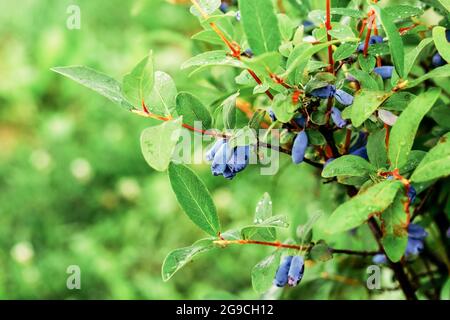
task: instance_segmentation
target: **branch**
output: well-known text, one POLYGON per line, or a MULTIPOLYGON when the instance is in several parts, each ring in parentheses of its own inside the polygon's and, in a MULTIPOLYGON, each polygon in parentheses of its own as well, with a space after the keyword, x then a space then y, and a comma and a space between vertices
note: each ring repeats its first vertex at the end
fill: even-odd
MULTIPOLYGON (((250 245, 248 244, 257 245, 271 246, 273 247, 298 250, 298 251, 305 250, 312 248, 312 245, 303 245, 285 244, 278 241, 271 242, 267 241, 247 240, 243 239, 239 240, 226 240, 223 239, 214 241, 214 244, 225 247, 225 246, 230 245, 236 244, 241 245, 250 245)), ((329 248, 331 253, 340 254, 356 255, 365 257, 368 256, 372 256, 377 254, 380 252, 364 251, 357 251, 346 249, 339 249, 329 248)))
MULTIPOLYGON (((405 296, 409 300, 417 300, 417 297, 413 288, 400 262, 395 263, 391 262, 388 258, 390 266, 394 272, 396 277, 405 296)), ((374 236, 379 246, 381 252, 385 253, 381 240, 382 236, 382 232, 376 220, 372 216, 368 222, 374 236)))

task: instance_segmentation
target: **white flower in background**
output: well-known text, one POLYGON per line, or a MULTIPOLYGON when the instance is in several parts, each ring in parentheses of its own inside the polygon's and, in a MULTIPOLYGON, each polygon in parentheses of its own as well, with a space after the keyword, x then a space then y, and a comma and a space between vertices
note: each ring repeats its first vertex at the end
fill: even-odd
POLYGON ((27 242, 19 242, 13 246, 10 252, 13 259, 19 263, 24 264, 28 262, 32 259, 34 255, 34 251, 32 246, 31 243, 27 242))
POLYGON ((87 182, 92 178, 92 174, 93 174, 91 165, 86 159, 82 158, 77 158, 72 161, 70 165, 70 169, 72 174, 75 178, 81 182, 87 182))
POLYGON ((140 195, 141 193, 141 189, 136 179, 132 178, 123 178, 118 181, 117 186, 118 193, 124 198, 127 200, 132 201, 136 200, 140 195))
POLYGON ((43 171, 49 169, 52 163, 52 158, 50 154, 45 150, 40 149, 32 152, 30 156, 29 160, 33 167, 40 171, 43 171))

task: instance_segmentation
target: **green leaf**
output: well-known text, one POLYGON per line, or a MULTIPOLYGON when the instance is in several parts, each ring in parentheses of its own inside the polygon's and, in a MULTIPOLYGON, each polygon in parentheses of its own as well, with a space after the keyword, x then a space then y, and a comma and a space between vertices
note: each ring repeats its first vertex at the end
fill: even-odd
MULTIPOLYGON (((443 300, 450 300, 450 276, 449 276, 443 286, 441 290, 440 299, 443 300)), ((448 5, 448 9, 450 12, 450 6, 450 1, 446 0, 445 1, 448 1, 449 3, 446 5, 448 5)), ((444 0, 442 0, 440 1, 444 1, 444 0)))
POLYGON ((315 261, 324 262, 329 260, 332 259, 332 253, 328 245, 325 241, 321 240, 318 243, 313 246, 310 252, 311 259, 315 261))
POLYGON ((212 51, 205 52, 193 57, 182 64, 181 69, 185 69, 195 67, 203 69, 203 68, 213 66, 229 66, 239 68, 245 68, 244 64, 239 60, 229 56, 225 50, 218 50, 212 51))
POLYGON ((142 132, 140 140, 141 144, 141 150, 147 163, 153 168, 158 171, 163 171, 167 170, 180 135, 182 122, 182 117, 174 120, 165 122, 157 126, 149 127, 142 132))
POLYGON ((436 78, 446 78, 450 77, 450 64, 446 64, 446 65, 436 68, 429 72, 412 81, 408 82, 407 87, 407 88, 411 88, 416 86, 429 79, 433 79, 434 81, 439 80, 436 78))
POLYGON ((362 11, 348 8, 331 8, 331 13, 332 15, 336 15, 347 16, 355 18, 364 18, 365 16, 363 12, 362 11))
POLYGON ((450 0, 438 0, 441 5, 448 11, 450 11, 450 0))
POLYGON ((341 42, 338 40, 334 40, 313 46, 311 44, 307 44, 298 46, 294 49, 289 58, 287 64, 287 68, 285 72, 280 76, 285 79, 289 74, 296 70, 297 70, 297 73, 302 74, 304 69, 313 55, 326 48, 330 45, 341 42))
POLYGON ((251 69, 258 74, 265 77, 268 73, 268 71, 273 72, 278 68, 282 60, 282 56, 277 52, 268 52, 260 55, 256 57, 249 59, 244 59, 243 61, 246 66, 251 69))
POLYGON ((432 107, 439 97, 441 89, 432 88, 416 97, 400 115, 397 120, 391 131, 388 152, 392 168, 400 168, 405 164, 412 147, 416 133, 420 123, 425 115, 432 107))
POLYGON ((154 74, 152 53, 146 57, 140 62, 135 67, 130 73, 124 76, 122 88, 124 96, 136 107, 141 106, 143 102, 148 103, 150 94, 154 84, 154 74))
POLYGON ((385 251, 389 259, 394 262, 399 262, 405 252, 408 240, 407 223, 407 218, 402 201, 403 195, 399 193, 392 204, 381 215, 383 234, 381 241, 385 251))
POLYGON ((447 40, 446 35, 446 28, 439 26, 437 26, 432 29, 433 40, 438 51, 442 58, 448 62, 446 63, 450 63, 450 44, 447 40))
POLYGON ((202 129, 208 129, 211 127, 212 119, 211 115, 208 109, 204 106, 200 100, 191 94, 186 92, 180 92, 176 98, 176 110, 179 116, 183 116, 184 123, 194 128, 195 122, 201 122, 202 126, 202 129))
POLYGON ((322 177, 327 178, 338 176, 351 176, 364 177, 368 175, 372 172, 376 171, 374 167, 368 162, 364 159, 358 156, 350 155, 346 155, 336 159, 331 162, 323 169, 322 173, 322 177))
POLYGON ((169 176, 172 188, 181 206, 188 216, 196 225, 209 234, 216 237, 220 230, 220 224, 215 205, 209 192, 205 185, 193 171, 183 164, 176 164, 172 162, 169 166, 169 176))
POLYGON ((51 70, 64 76, 94 91, 107 98, 118 105, 128 110, 135 109, 125 98, 122 93, 121 84, 114 79, 106 75, 88 67, 82 66, 68 66, 66 67, 56 67, 51 69, 51 70))
POLYGON ((421 52, 431 44, 433 40, 429 38, 425 38, 416 46, 407 53, 405 57, 405 78, 409 74, 414 64, 421 52))
POLYGON ((204 14, 209 15, 215 12, 219 8, 221 4, 221 0, 195 0, 196 6, 195 4, 191 6, 190 11, 193 15, 200 17, 203 17, 204 14), (198 5, 200 9, 197 7, 198 5))
POLYGON ((379 90, 379 87, 377 81, 371 77, 369 73, 365 71, 356 69, 354 69, 349 72, 360 84, 363 89, 368 90, 375 90, 375 91, 379 90))
POLYGON ((206 252, 214 248, 213 239, 208 238, 199 240, 192 245, 188 247, 176 249, 170 252, 166 257, 163 263, 162 268, 162 277, 163 281, 167 281, 178 271, 187 264, 192 261, 194 257, 201 253, 206 252))
POLYGON ((408 174, 415 170, 427 153, 427 152, 420 150, 411 150, 411 151, 405 164, 405 165, 400 168, 399 169, 399 173, 402 175, 408 174))
POLYGON ((255 214, 254 223, 259 223, 268 219, 273 216, 272 215, 272 201, 270 195, 266 192, 263 196, 258 203, 256 207, 255 214))
POLYGON ((258 237, 262 238, 264 240, 276 240, 276 228, 287 228, 289 225, 286 216, 282 215, 278 215, 276 216, 270 217, 263 221, 259 221, 252 225, 246 226, 241 229, 241 237, 244 239, 254 239, 258 237))
POLYGON ((372 214, 382 212, 393 202, 398 191, 402 185, 399 181, 394 181, 386 180, 372 186, 339 206, 331 215, 328 222, 330 233, 336 233, 345 231, 357 227, 365 222, 372 214))
POLYGON ((386 135, 386 129, 381 129, 369 135, 367 145, 367 151, 370 162, 377 168, 382 168, 386 167, 387 163, 387 159, 386 141, 385 143, 386 135))
POLYGON ((348 58, 353 55, 356 51, 358 44, 359 43, 351 42, 346 42, 344 43, 343 43, 334 51, 333 56, 334 60, 337 61, 343 60, 348 58))
POLYGON ((283 94, 277 94, 274 98, 272 105, 273 112, 274 112, 278 121, 285 123, 289 122, 292 118, 294 114, 294 112, 297 107, 298 106, 294 106, 291 99, 283 94))
POLYGON ((411 177, 411 182, 423 182, 443 177, 450 175, 450 133, 446 133, 439 141, 438 144, 427 153, 414 172, 411 177))
POLYGON ((329 31, 329 34, 333 37, 340 40, 344 40, 355 37, 355 35, 353 31, 349 26, 341 24, 336 24, 333 24, 333 28, 329 31))
POLYGON ((277 250, 271 255, 267 257, 263 260, 253 267, 251 274, 252 280, 252 285, 255 291, 259 293, 263 293, 271 288, 274 276, 279 266, 280 260, 281 252, 277 250))
POLYGON ((391 96, 383 103, 382 107, 387 110, 394 111, 403 111, 412 100, 416 97, 414 94, 405 91, 401 91, 395 93, 391 96))
POLYGON ((215 31, 211 30, 203 30, 195 34, 190 38, 194 40, 202 41, 216 45, 221 45, 223 44, 222 40, 218 37, 215 31))
POLYGON ((381 23, 385 31, 389 41, 388 41, 390 49, 391 56, 394 63, 395 68, 398 74, 401 78, 405 78, 404 56, 404 52, 403 41, 393 20, 386 9, 382 9, 377 6, 373 6, 378 12, 378 16, 380 17, 381 23))
POLYGON ((356 128, 362 125, 364 121, 368 119, 377 109, 390 95, 390 93, 386 93, 382 91, 371 91, 362 89, 356 93, 354 97, 354 101, 352 107, 351 117, 352 123, 356 128))
POLYGON ((243 28, 249 44, 256 56, 266 52, 278 51, 278 49, 281 44, 281 37, 277 17, 274 11, 272 0, 240 0, 239 5, 243 28))
POLYGON ((423 14, 423 10, 417 7, 408 5, 391 5, 387 8, 386 12, 394 22, 396 20, 401 20, 412 17, 413 16, 420 16, 423 14))
POLYGON ((375 67, 376 59, 374 56, 370 55, 369 55, 366 57, 363 56, 365 55, 359 55, 358 57, 358 61, 360 66, 362 70, 368 73, 370 73, 374 68, 375 67))
POLYGON ((160 71, 155 71, 155 82, 152 90, 150 95, 148 99, 147 107, 149 111, 155 114, 163 116, 170 116, 175 109, 176 105, 177 88, 173 80, 167 73, 160 71))
POLYGON ((227 129, 234 129, 236 125, 237 118, 236 107, 236 102, 238 97, 240 93, 238 91, 237 93, 232 95, 225 100, 223 102, 221 106, 222 106, 223 114, 223 119, 224 127, 227 129))

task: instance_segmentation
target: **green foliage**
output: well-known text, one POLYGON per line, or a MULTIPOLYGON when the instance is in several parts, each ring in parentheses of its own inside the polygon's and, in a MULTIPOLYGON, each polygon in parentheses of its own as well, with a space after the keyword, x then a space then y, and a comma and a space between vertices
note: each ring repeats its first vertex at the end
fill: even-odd
POLYGON ((215 236, 220 232, 220 224, 216 209, 209 192, 204 184, 194 172, 184 165, 171 163, 169 167, 169 176, 172 188, 182 208, 193 222, 199 227, 210 235, 215 236))
MULTIPOLYGON (((379 251, 398 264, 391 271, 403 270, 405 264, 418 275, 430 272, 407 255, 408 222, 420 223, 429 233, 423 259, 433 265, 433 277, 421 277, 414 285, 418 298, 446 297, 446 270, 442 271, 449 258, 445 233, 449 218, 449 125, 449 65, 433 66, 436 52, 449 62, 445 33, 449 26, 447 1, 420 1, 415 6, 388 1, 379 4, 333 1, 330 13, 324 12, 323 2, 295 1, 253 0, 240 0, 225 13, 219 12, 220 0, 195 0, 189 12, 189 5, 173 5, 161 0, 142 0, 126 3, 114 0, 102 6, 83 0, 83 11, 90 13, 89 32, 61 30, 61 18, 39 4, 26 4, 21 19, 12 19, 9 13, 20 14, 12 5, 0 4, 0 14, 8 32, 0 31, 6 49, 0 48, 0 67, 5 80, 0 80, 0 101, 6 105, 2 112, 0 171, 0 211, 4 212, 0 240, 2 247, 0 272, 9 276, 0 280, 0 288, 13 288, 12 293, 0 290, 0 297, 101 298, 241 298, 404 298, 399 290, 368 292, 364 286, 347 283, 366 283, 365 265, 371 264, 368 251, 379 251), (259 162, 264 164, 264 151, 279 158, 280 170, 273 176, 258 175, 260 166, 252 163, 231 182, 211 176, 206 165, 195 165, 195 172, 172 158, 181 133, 194 125, 195 120, 221 138, 226 135, 230 148, 248 146, 259 162), (297 289, 271 290, 273 277, 283 255, 303 255, 307 262, 303 281, 297 289), (91 290, 72 293, 63 288, 66 265, 79 262, 91 290), (367 56, 360 51, 369 29, 359 27, 373 9, 383 42, 370 45, 367 56), (293 139, 305 130, 308 140, 302 165, 292 167, 293 139), (94 66, 56 67, 52 70, 110 99, 98 98, 47 72, 52 66, 74 64, 94 66), (395 67, 393 74, 379 76, 376 67, 395 67), (268 128, 277 130, 258 137, 251 129, 268 128), (348 250, 356 255, 323 263, 348 250), (26 19, 38 10, 43 13, 42 19, 26 19), (111 101, 131 114, 109 108, 111 101), (148 168, 139 153, 138 137, 141 130, 141 149, 148 168), (184 274, 163 284, 182 268, 184 274), (36 25, 22 26, 22 21, 36 21, 36 25), (416 201, 406 192, 417 190, 416 201), (252 223, 248 217, 257 203, 252 223), (379 224, 382 234, 378 234, 372 224, 379 224), (331 25, 326 24, 326 15, 331 13, 331 25), (198 240, 205 231, 211 238, 198 240), (117 75, 111 78, 96 69, 117 75), (169 180, 156 171, 168 172, 169 180), (364 223, 370 219, 372 230, 364 223), (211 250, 220 246, 228 250, 211 250)), ((389 265, 383 269, 383 286, 397 287, 398 274, 390 275, 389 265)), ((203 137, 198 130, 193 137, 203 137)))

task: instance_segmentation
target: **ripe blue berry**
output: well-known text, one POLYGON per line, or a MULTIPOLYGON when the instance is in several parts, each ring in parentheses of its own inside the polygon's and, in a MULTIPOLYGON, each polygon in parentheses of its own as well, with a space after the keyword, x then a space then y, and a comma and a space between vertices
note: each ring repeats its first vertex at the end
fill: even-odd
POLYGON ((277 121, 276 115, 275 114, 271 108, 268 109, 269 116, 273 122, 277 121))
POLYGON ((411 238, 419 240, 423 240, 428 236, 428 232, 421 226, 420 225, 411 223, 408 227, 408 236, 411 238))
POLYGON ((229 147, 227 141, 220 146, 220 147, 215 154, 211 165, 211 169, 212 173, 216 176, 223 175, 225 171, 227 168, 227 163, 231 157, 232 155, 232 151, 229 147))
POLYGON ((248 146, 239 146, 234 149, 234 150, 233 154, 229 160, 227 164, 230 170, 235 174, 245 169, 248 164, 250 156, 250 147, 248 146))
POLYGON ((432 65, 435 67, 439 67, 444 65, 448 63, 442 58, 442 56, 438 53, 436 53, 432 58, 432 65))
POLYGON ((354 99, 353 96, 346 92, 342 90, 338 89, 337 91, 336 89, 335 97, 337 101, 343 105, 347 106, 352 104, 354 99))
POLYGON ((342 128, 346 126, 347 124, 347 122, 343 119, 341 115, 341 111, 337 108, 336 107, 332 107, 331 112, 331 117, 334 123, 338 128, 342 128))
POLYGON ((380 66, 382 67, 377 67, 373 69, 373 73, 374 72, 379 75, 384 79, 388 79, 392 77, 392 75, 394 68, 393 66, 380 66))
POLYGON ((373 263, 378 264, 386 264, 387 262, 387 257, 383 254, 377 254, 373 256, 372 261, 373 263))
POLYGON ((407 195, 409 199, 411 204, 415 201, 416 195, 417 193, 415 188, 411 185, 410 186, 408 190, 407 195))
POLYGON ((294 117, 294 120, 297 125, 303 128, 306 126, 306 120, 303 115, 298 115, 294 117))
POLYGON ((212 148, 206 153, 206 158, 208 161, 212 161, 214 159, 215 155, 219 149, 222 145, 224 142, 225 144, 225 139, 218 139, 214 144, 212 148))
POLYGON ((249 48, 245 49, 247 50, 244 50, 243 54, 248 57, 250 58, 254 56, 254 55, 253 51, 249 48))
POLYGON ((229 8, 229 6, 226 2, 222 2, 219 8, 221 12, 222 11, 224 13, 228 12, 229 8))
POLYGON ((298 284, 301 280, 303 276, 304 270, 304 258, 301 256, 294 256, 291 262, 291 263, 288 274, 288 285, 292 287, 297 286, 298 284))
POLYGON ((288 282, 288 275, 293 256, 285 256, 277 271, 274 279, 273 284, 278 287, 284 287, 288 282))
POLYGON ((311 96, 317 97, 322 99, 326 99, 334 96, 336 92, 336 87, 333 85, 328 85, 326 86, 321 88, 315 89, 311 92, 311 96))
POLYGON ((363 158, 367 160, 368 160, 367 148, 364 146, 363 146, 349 153, 352 155, 358 156, 363 158))
POLYGON ((306 149, 308 145, 308 138, 306 133, 303 129, 295 138, 292 150, 292 159, 293 163, 298 164, 302 162, 303 162, 306 149))

